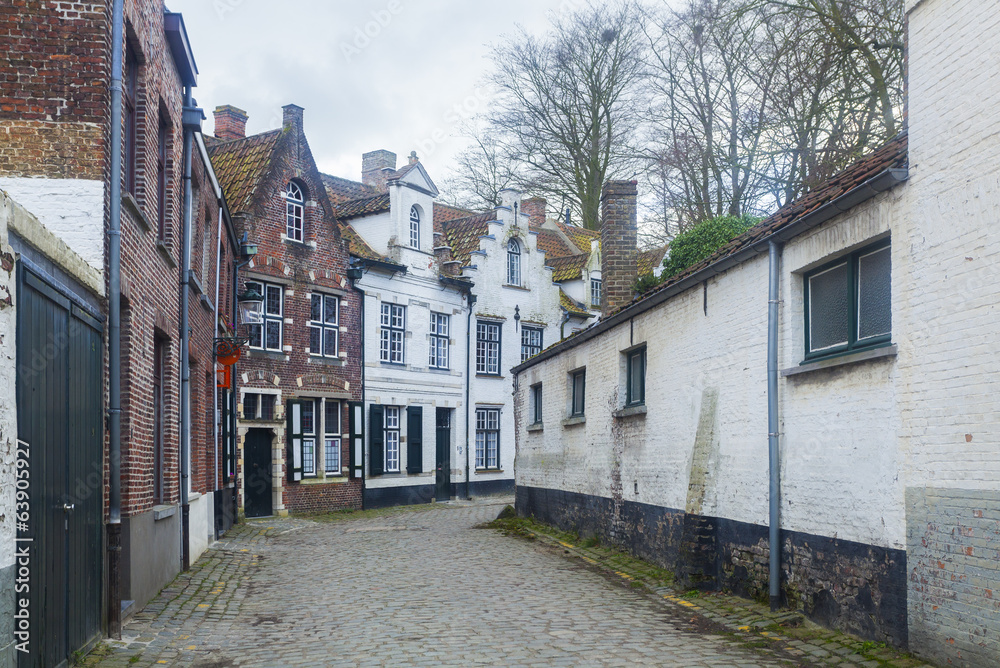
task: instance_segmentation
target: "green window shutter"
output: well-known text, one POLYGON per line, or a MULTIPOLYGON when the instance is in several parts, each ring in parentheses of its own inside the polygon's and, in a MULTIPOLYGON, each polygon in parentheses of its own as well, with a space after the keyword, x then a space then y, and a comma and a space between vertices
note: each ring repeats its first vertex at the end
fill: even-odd
POLYGON ((374 477, 382 475, 384 471, 384 409, 382 405, 370 405, 369 422, 369 475, 374 477))
POLYGON ((363 415, 363 404, 360 402, 349 402, 349 425, 350 437, 349 452, 351 477, 359 480, 363 477, 364 422, 363 415))
POLYGON ((286 463, 287 477, 289 482, 301 481, 303 476, 302 457, 302 402, 298 400, 288 400, 286 411, 287 424, 286 435, 286 444, 287 459, 286 463))
POLYGON ((407 408, 407 445, 408 443, 407 473, 422 473, 422 406, 411 406, 407 408))

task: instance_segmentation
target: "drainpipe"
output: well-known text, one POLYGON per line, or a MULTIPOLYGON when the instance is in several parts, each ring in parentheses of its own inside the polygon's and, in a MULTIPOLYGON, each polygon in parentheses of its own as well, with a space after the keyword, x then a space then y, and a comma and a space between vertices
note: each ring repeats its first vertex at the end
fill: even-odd
POLYGON ((189 308, 191 264, 192 208, 192 168, 193 136, 196 126, 191 125, 193 111, 192 106, 191 85, 185 85, 184 94, 183 123, 184 140, 183 147, 183 210, 180 288, 180 364, 181 368, 180 409, 180 498, 182 514, 181 539, 181 568, 186 572, 190 567, 190 549, 189 499, 191 426, 190 401, 190 371, 189 348, 190 343, 189 308))
POLYGON ((778 371, 777 366, 778 346, 779 291, 780 249, 774 240, 769 245, 769 282, 767 372, 769 463, 769 594, 771 611, 776 611, 780 606, 780 544, 779 533, 780 523, 779 436, 778 407, 778 371))
POLYGON ((107 528, 108 570, 108 632, 111 637, 121 639, 121 600, 120 577, 121 541, 121 354, 120 346, 121 330, 121 204, 122 118, 123 24, 123 0, 114 0, 112 15, 112 65, 110 89, 111 97, 111 127, 109 243, 109 343, 108 349, 109 387, 109 522, 107 528))
MULTIPOLYGON (((223 210, 222 201, 219 201, 219 214, 217 230, 216 266, 215 271, 215 293, 213 319, 212 325, 213 339, 218 327, 221 268, 221 254, 222 244, 221 239, 223 231, 223 210)), ((213 427, 214 461, 212 487, 213 493, 219 490, 219 431, 221 423, 221 417, 219 413, 218 390, 213 387, 213 427)), ((214 355, 209 362, 213 368, 213 380, 217 367, 214 355)))
POLYGON ((466 398, 465 396, 466 410, 465 443, 466 457, 465 473, 467 498, 471 501, 472 495, 470 473, 471 473, 470 460, 470 428, 471 414, 470 397, 471 375, 471 323, 473 307, 477 300, 477 296, 469 292, 468 297, 467 332, 466 350, 467 354, 466 385, 466 398))
MULTIPOLYGON (((363 268, 350 267, 347 274, 352 283, 352 288, 359 294, 360 324, 360 342, 361 390, 362 422, 366 419, 365 396, 366 392, 365 373, 366 362, 365 355, 365 338, 366 334, 365 317, 365 291, 356 284, 364 275, 363 268)), ((360 466, 355 468, 361 468, 362 492, 361 496, 362 504, 364 510, 364 491, 366 478, 363 454, 364 450, 364 444, 362 444, 360 466)), ((352 441, 349 446, 353 453, 354 445, 352 441)), ((357 426, 363 430, 364 424, 357 426)))

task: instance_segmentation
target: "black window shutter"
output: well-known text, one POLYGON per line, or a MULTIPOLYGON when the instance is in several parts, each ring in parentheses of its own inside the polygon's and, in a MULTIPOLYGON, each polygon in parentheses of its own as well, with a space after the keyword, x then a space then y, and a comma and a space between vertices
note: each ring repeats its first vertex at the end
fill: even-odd
POLYGON ((286 409, 287 424, 286 435, 287 453, 286 468, 288 482, 294 482, 301 481, 303 476, 302 457, 302 422, 301 418, 302 402, 294 399, 288 401, 286 409))
POLYGON ((407 438, 408 448, 407 473, 422 473, 422 406, 411 406, 407 408, 407 438))
POLYGON ((362 478, 363 461, 361 461, 363 457, 364 430, 363 417, 363 404, 360 402, 349 402, 349 409, 350 440, 349 449, 349 453, 351 477, 358 479, 362 478))
POLYGON ((384 470, 384 406, 372 404, 370 408, 369 431, 369 464, 369 476, 379 476, 383 474, 384 470))

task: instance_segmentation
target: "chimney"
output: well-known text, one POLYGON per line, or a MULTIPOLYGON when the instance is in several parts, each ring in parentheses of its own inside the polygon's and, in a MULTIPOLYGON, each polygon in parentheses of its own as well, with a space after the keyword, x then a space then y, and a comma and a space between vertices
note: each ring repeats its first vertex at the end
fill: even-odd
POLYGON ((637 181, 607 181, 602 188, 601 205, 602 224, 601 229, 602 316, 606 317, 613 312, 632 301, 634 284, 637 278, 637 181))
POLYGON ((546 213, 547 199, 540 197, 533 197, 528 199, 523 200, 521 204, 521 212, 529 216, 530 222, 530 227, 537 228, 543 226, 546 220, 546 213))
POLYGON ((388 175, 395 170, 397 157, 395 153, 383 149, 364 153, 362 157, 362 183, 383 192, 387 189, 387 183, 388 175))
POLYGON ((283 129, 292 129, 301 134, 303 127, 303 120, 304 108, 298 106, 293 104, 283 106, 283 129))
POLYGON ((223 140, 242 139, 246 137, 246 123, 248 119, 247 113, 243 110, 231 105, 224 105, 216 107, 213 113, 215 122, 214 135, 217 139, 223 140))
POLYGON ((409 165, 413 165, 420 161, 416 153, 416 151, 411 151, 410 155, 408 157, 409 165))

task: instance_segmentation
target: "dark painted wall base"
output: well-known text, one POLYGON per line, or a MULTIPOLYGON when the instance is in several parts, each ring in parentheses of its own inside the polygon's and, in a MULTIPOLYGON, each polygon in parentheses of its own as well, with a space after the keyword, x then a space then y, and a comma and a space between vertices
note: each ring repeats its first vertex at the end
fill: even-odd
POLYGON ((476 481, 472 481, 471 486, 471 497, 502 495, 507 494, 513 494, 515 490, 514 479, 506 479, 504 480, 476 481))
MULTIPOLYGON (((585 537, 596 536, 652 563, 675 571, 682 586, 716 587, 766 603, 768 590, 768 527, 728 519, 690 515, 676 509, 599 497, 560 490, 517 486, 516 491, 516 511, 585 537)), ((821 624, 901 647, 907 647, 906 551, 880 547, 792 531, 782 531, 782 602, 821 624)))
POLYGON ((373 488, 365 488, 363 493, 364 509, 371 509, 395 506, 431 503, 434 499, 436 486, 432 485, 420 485, 397 487, 373 488))

